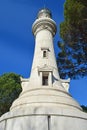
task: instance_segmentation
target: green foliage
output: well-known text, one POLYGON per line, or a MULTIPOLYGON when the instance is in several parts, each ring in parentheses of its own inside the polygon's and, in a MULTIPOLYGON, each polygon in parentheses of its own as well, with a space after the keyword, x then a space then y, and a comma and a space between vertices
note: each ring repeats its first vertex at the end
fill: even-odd
POLYGON ((81 76, 87 76, 87 0, 66 0, 65 4, 64 5, 64 14, 65 20, 60 25, 60 35, 63 41, 62 42, 58 42, 58 45, 60 49, 60 53, 58 55, 58 59, 57 61, 61 78, 69 77, 74 78, 81 76))
POLYGON ((2 74, 4 75, 0 76, 0 116, 6 112, 10 110, 9 109, 13 101, 18 97, 20 92, 21 92, 20 77, 19 75, 12 73, 5 73, 7 74, 2 74))
POLYGON ((87 113, 87 106, 82 105, 81 108, 82 106, 83 111, 87 113))

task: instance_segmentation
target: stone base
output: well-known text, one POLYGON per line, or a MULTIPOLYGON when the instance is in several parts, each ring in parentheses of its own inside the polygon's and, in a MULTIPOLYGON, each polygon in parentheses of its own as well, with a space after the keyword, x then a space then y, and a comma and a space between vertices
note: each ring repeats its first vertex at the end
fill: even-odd
POLYGON ((41 107, 33 108, 33 107, 31 108, 21 109, 17 111, 15 110, 7 113, 2 116, 0 120, 0 130, 87 130, 87 114, 77 109, 78 110, 59 108, 45 108, 41 107))

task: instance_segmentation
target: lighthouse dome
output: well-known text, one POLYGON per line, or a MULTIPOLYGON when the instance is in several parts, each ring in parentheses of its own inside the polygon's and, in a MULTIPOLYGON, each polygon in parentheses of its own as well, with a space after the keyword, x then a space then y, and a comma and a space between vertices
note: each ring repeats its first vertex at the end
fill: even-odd
POLYGON ((46 17, 51 18, 52 18, 52 15, 50 10, 46 8, 42 9, 38 12, 38 18, 46 17))

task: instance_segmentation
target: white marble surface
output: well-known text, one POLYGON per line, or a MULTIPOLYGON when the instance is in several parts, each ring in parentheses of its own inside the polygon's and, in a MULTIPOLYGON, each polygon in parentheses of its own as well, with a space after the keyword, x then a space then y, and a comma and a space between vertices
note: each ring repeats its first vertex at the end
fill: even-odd
POLYGON ((38 129, 43 130, 48 130, 47 127, 47 117, 45 116, 41 117, 43 116, 23 116, 25 117, 21 117, 10 119, 7 121, 7 125, 6 130, 40 130, 38 129))
MULTIPOLYGON (((7 120, 5 117, 5 121, 3 117, 3 119, 4 120, 0 121, 0 130, 87 130, 87 116, 84 112, 83 115, 86 115, 86 118, 84 118, 79 116, 75 116, 75 114, 71 112, 70 114, 68 110, 66 114, 67 115, 62 114, 62 113, 59 115, 55 114, 57 115, 51 114, 47 114, 27 115, 29 114, 23 115, 18 115, 11 117, 7 118, 7 120), (5 122, 6 120, 6 124, 5 122)), ((79 113, 76 115, 80 114, 80 112, 76 112, 79 113)))

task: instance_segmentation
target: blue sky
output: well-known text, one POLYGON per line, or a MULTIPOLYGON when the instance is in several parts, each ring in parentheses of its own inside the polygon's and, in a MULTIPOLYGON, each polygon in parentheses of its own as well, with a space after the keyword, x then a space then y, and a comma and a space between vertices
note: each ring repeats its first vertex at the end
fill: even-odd
MULTIPOLYGON (((52 11, 53 17, 57 24, 58 31, 55 37, 54 41, 54 45, 56 56, 58 51, 57 45, 57 41, 60 39, 59 34, 59 26, 60 22, 64 20, 63 13, 63 5, 65 1, 65 0, 22 0, 0 0, 0 75, 4 74, 2 73, 13 72, 19 74, 26 78, 28 78, 29 77, 31 68, 34 50, 34 45, 35 47, 34 41, 34 37, 32 33, 32 25, 36 17, 39 10, 44 7, 44 5, 52 11)), ((80 104, 87 105, 87 87, 86 82, 87 84, 87 80, 85 77, 84 79, 76 80, 71 80, 70 86, 70 92, 71 94, 80 104)))

